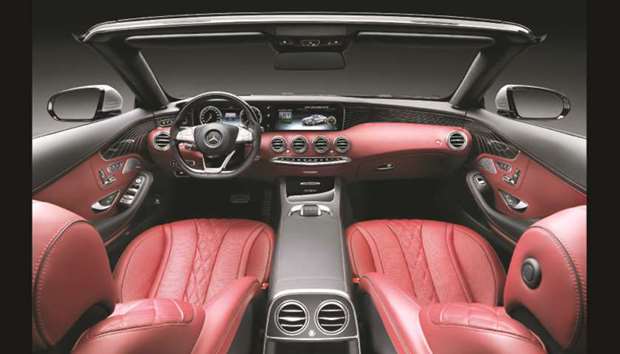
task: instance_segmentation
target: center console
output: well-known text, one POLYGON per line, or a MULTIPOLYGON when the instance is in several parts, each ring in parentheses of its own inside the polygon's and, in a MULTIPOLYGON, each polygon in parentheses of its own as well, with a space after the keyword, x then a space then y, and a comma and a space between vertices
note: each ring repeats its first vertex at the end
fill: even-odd
POLYGON ((346 244, 343 234, 340 212, 341 186, 339 178, 290 178, 279 181, 281 216, 271 275, 268 299, 269 303, 264 346, 264 354, 276 354, 296 351, 295 345, 307 345, 312 342, 326 352, 360 353, 359 333, 355 309, 352 302, 351 279, 346 244))

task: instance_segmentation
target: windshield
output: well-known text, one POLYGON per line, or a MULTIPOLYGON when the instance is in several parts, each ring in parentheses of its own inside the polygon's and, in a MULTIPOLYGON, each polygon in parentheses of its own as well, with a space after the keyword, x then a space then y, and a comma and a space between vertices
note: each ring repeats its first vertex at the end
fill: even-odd
POLYGON ((335 70, 274 70, 274 50, 268 43, 236 44, 206 44, 199 47, 143 48, 142 52, 166 92, 176 98, 184 98, 208 91, 229 91, 240 95, 259 94, 311 94, 357 96, 384 96, 447 99, 457 87, 478 50, 460 46, 424 47, 377 43, 353 43, 344 53, 346 68, 335 70))

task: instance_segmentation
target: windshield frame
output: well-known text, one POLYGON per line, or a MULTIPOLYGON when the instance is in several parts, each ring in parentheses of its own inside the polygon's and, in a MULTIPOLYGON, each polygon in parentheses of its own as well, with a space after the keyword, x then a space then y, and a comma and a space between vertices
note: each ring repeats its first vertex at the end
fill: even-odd
POLYGON ((379 28, 389 29, 398 26, 413 31, 453 35, 479 35, 490 36, 495 40, 495 44, 481 50, 472 62, 458 86, 448 98, 453 107, 461 109, 479 107, 485 91, 501 72, 507 62, 526 48, 544 40, 545 36, 538 36, 525 26, 504 21, 447 16, 400 14, 308 12, 284 13, 243 13, 233 14, 227 13, 153 17, 111 21, 95 25, 77 39, 83 43, 92 47, 106 59, 128 84, 136 95, 136 100, 144 109, 164 108, 172 98, 163 89, 138 48, 133 47, 126 42, 127 37, 142 35, 186 33, 188 30, 194 33, 212 33, 233 28, 237 31, 250 28, 267 32, 278 24, 296 25, 301 24, 313 24, 325 26, 332 24, 344 24, 348 27, 363 28, 379 28), (478 60, 481 54, 485 54, 483 60, 478 60))

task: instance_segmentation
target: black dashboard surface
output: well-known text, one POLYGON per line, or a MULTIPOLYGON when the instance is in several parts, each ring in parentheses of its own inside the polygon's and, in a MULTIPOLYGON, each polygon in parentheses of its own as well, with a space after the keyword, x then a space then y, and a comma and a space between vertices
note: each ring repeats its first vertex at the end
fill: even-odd
MULTIPOLYGON (((439 112, 434 110, 413 108, 385 104, 381 105, 320 100, 281 100, 275 101, 255 100, 251 99, 245 99, 252 107, 258 120, 265 131, 337 131, 346 129, 359 124, 371 122, 403 122, 423 124, 464 127, 468 120, 459 114, 439 112)), ((189 111, 184 119, 183 125, 198 125, 216 120, 226 123, 236 125, 246 120, 245 115, 241 108, 222 100, 212 100, 204 104, 195 110, 189 111)), ((168 126, 171 122, 170 117, 160 119, 160 126, 168 126)))

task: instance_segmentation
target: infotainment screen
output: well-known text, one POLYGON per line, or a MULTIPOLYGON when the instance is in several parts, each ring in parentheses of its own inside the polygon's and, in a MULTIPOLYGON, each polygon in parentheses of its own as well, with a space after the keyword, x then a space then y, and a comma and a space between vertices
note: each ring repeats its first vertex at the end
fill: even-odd
POLYGON ((299 105, 301 106, 283 107, 276 108, 276 117, 274 126, 274 130, 299 130, 330 131, 339 129, 339 120, 340 111, 337 106, 325 105, 299 105))

